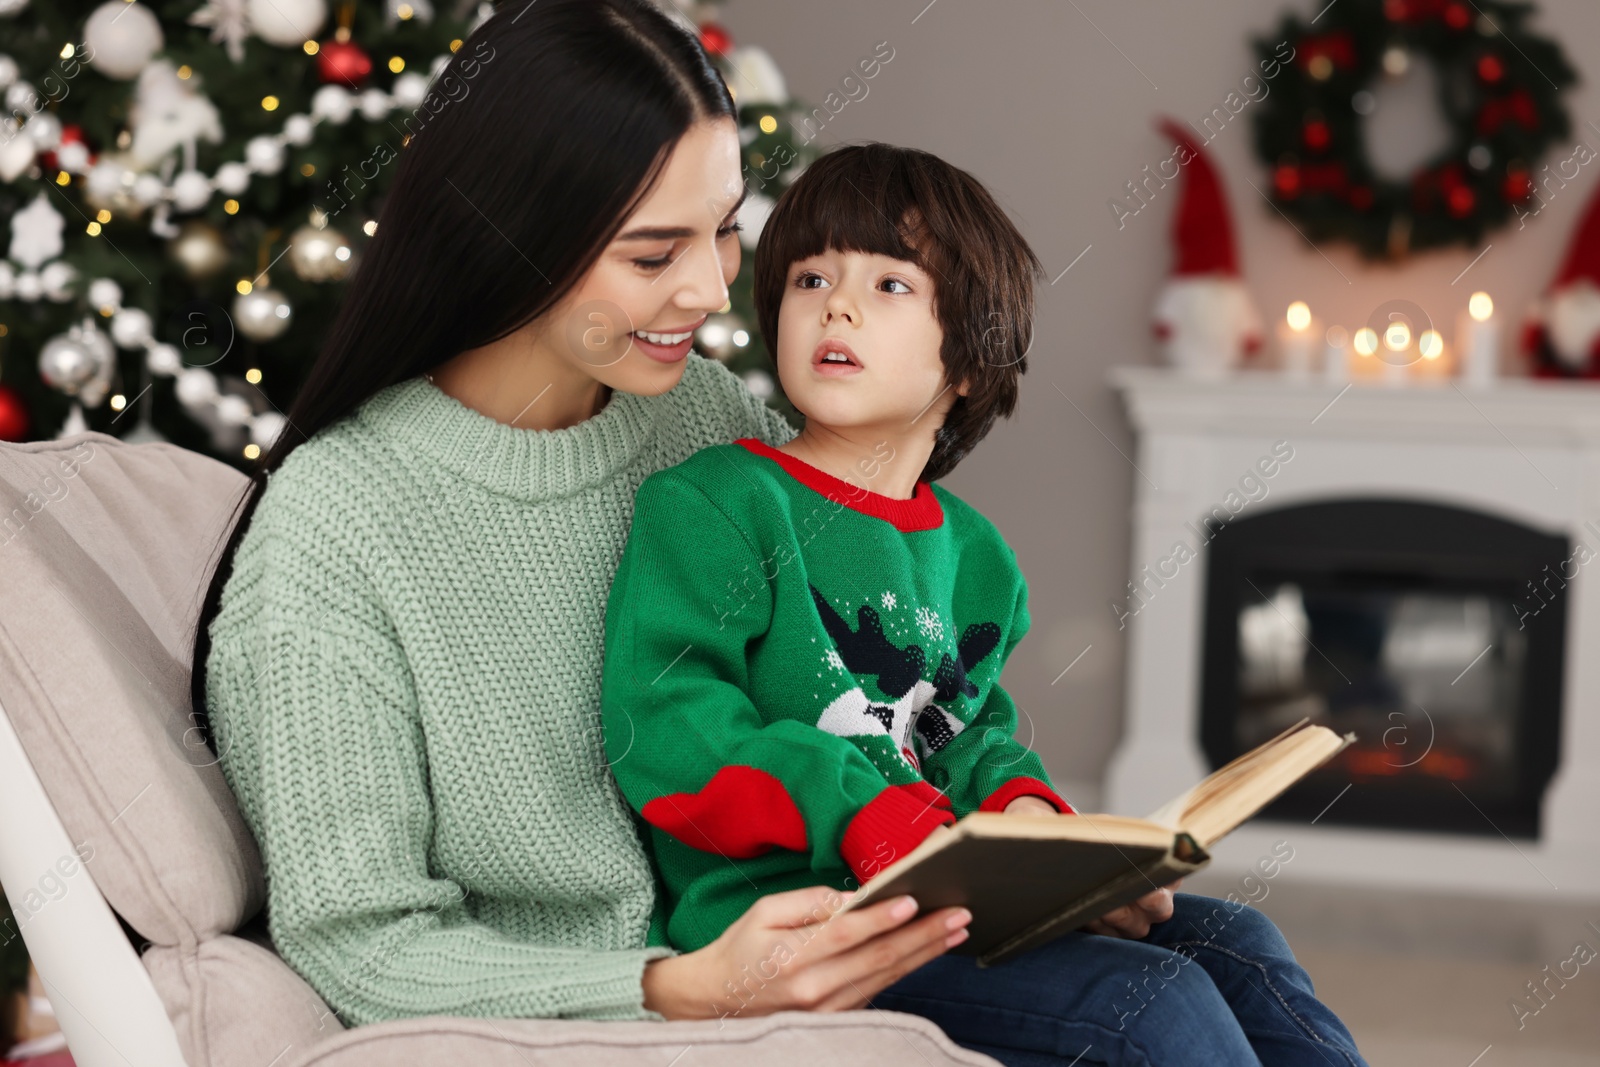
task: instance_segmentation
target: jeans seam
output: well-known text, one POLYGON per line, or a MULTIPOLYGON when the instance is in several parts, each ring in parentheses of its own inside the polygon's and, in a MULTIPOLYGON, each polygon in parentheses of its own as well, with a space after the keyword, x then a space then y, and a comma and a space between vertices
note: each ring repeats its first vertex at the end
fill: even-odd
POLYGON ((1343 1054, 1352 1067, 1359 1067, 1358 1061, 1346 1050, 1327 1041, 1304 1019, 1293 1009, 1272 981, 1265 965, 1259 961, 1248 958, 1224 946, 1207 941, 1183 941, 1174 943, 1173 947, 1179 945, 1203 947, 1219 952, 1259 971, 1264 982, 1287 1014, 1299 1024, 1308 1036, 1319 1044, 1343 1054))

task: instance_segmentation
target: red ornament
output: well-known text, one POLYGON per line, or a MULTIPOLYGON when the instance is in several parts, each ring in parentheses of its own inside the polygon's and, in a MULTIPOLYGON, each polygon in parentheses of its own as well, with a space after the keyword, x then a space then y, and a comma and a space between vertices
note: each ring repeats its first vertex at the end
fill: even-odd
POLYGON ((1527 170, 1511 170, 1504 181, 1502 188, 1502 194, 1507 201, 1518 203, 1528 199, 1532 192, 1533 184, 1527 170))
POLYGON ((714 55, 724 55, 734 46, 731 36, 725 28, 716 23, 706 22, 700 29, 700 42, 707 52, 714 55))
POLYGON ((1274 174, 1274 187, 1281 198, 1291 199, 1298 194, 1301 184, 1301 175, 1298 167, 1286 164, 1277 167, 1274 174))
MULTIPOLYGON (((59 148, 68 144, 77 143, 83 144, 86 148, 90 147, 82 127, 77 124, 67 124, 62 127, 60 141, 56 148, 40 154, 40 160, 46 172, 56 170, 58 166, 56 153, 59 148)), ((90 150, 88 158, 91 164, 97 160, 97 154, 90 150)))
POLYGON ((1532 131, 1539 127, 1539 118, 1535 101, 1526 89, 1518 88, 1507 97, 1487 100, 1480 110, 1476 123, 1478 135, 1487 137, 1493 134, 1506 122, 1515 121, 1525 129, 1532 131))
POLYGON ((1447 195, 1448 209, 1453 217, 1462 218, 1472 213, 1476 205, 1476 195, 1470 186, 1458 185, 1451 189, 1447 195))
POLYGON ((0 385, 0 440, 18 442, 26 439, 30 426, 30 418, 21 394, 8 386, 0 385))
POLYGON ((1320 120, 1314 120, 1305 124, 1303 132, 1303 138, 1307 147, 1315 151, 1321 151, 1327 148, 1331 142, 1331 132, 1327 122, 1320 120))
POLYGON ((1498 83, 1505 73, 1504 64, 1500 58, 1492 54, 1484 54, 1477 62, 1477 73, 1484 82, 1491 84, 1498 83))
POLYGON ((1466 5, 1459 3, 1451 3, 1446 8, 1443 15, 1446 25, 1453 29, 1458 31, 1466 29, 1472 23, 1472 14, 1466 5))
POLYGON ((323 83, 335 84, 352 89, 359 89, 372 71, 372 60, 361 47, 350 41, 331 40, 321 44, 317 53, 319 77, 323 83))

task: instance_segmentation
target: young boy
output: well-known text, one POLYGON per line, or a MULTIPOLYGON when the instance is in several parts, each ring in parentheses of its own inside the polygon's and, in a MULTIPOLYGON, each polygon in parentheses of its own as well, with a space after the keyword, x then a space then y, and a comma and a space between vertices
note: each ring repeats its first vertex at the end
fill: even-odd
POLYGON ((998 681, 1002 666, 1029 626, 1027 588, 1012 551, 989 520, 933 481, 949 472, 1014 404, 1032 329, 1035 255, 990 196, 972 176, 924 152, 871 143, 841 148, 813 162, 776 203, 755 254, 758 321, 787 396, 808 421, 800 435, 777 450, 752 437, 709 448, 644 480, 606 612, 602 709, 607 755, 622 792, 644 821, 663 890, 668 939, 690 951, 711 942, 761 895, 818 884, 854 889, 944 825, 972 811, 1073 813, 1051 787, 1039 757, 1013 738, 1017 709, 998 681))

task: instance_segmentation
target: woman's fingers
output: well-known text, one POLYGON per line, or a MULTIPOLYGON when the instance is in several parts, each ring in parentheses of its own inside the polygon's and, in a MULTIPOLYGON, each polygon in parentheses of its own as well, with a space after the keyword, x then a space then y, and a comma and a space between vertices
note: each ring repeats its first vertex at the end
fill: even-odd
POLYGON ((944 908, 901 927, 882 934, 811 966, 807 978, 815 982, 812 991, 820 996, 819 1004, 832 1006, 856 999, 860 1004, 900 977, 964 940, 971 913, 965 908, 944 908))

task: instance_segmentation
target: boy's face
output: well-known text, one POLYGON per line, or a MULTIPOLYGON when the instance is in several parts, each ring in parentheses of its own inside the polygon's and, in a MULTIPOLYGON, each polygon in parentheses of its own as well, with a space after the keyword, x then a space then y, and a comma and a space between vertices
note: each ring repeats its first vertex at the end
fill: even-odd
POLYGON ((785 395, 810 421, 841 432, 852 429, 881 434, 892 441, 925 434, 930 440, 964 387, 948 387, 939 353, 944 334, 934 314, 934 279, 913 263, 883 255, 830 250, 790 264, 779 309, 778 368, 785 395), (829 343, 845 346, 850 363, 822 362, 829 343))

